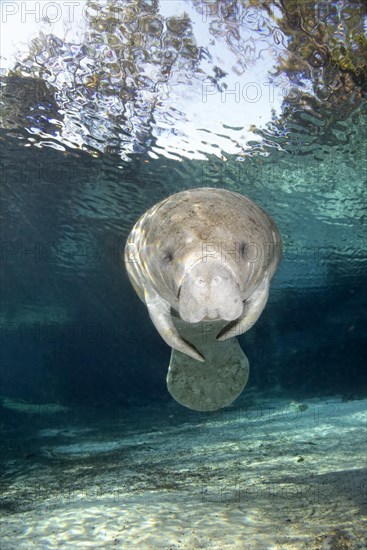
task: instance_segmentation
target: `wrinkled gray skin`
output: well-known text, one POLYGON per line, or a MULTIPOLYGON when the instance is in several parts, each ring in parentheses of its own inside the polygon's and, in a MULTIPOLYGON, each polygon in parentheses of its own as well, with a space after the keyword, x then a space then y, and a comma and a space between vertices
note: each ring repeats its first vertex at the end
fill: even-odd
POLYGON ((272 219, 259 207, 249 199, 239 194, 222 189, 208 188, 198 188, 174 194, 150 209, 140 218, 129 235, 125 251, 125 261, 129 277, 140 298, 146 303, 151 319, 164 341, 173 348, 199 361, 204 361, 203 355, 192 344, 181 337, 172 320, 172 314, 191 324, 224 320, 228 322, 217 336, 217 340, 224 340, 238 335, 250 329, 259 317, 267 302, 270 281, 278 265, 281 255, 281 237, 272 219))

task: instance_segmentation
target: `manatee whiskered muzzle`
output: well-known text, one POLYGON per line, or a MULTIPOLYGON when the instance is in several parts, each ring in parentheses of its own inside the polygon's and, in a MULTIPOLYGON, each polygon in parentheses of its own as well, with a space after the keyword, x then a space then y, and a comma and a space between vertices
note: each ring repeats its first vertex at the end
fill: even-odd
POLYGON ((233 321, 241 316, 243 309, 243 304, 240 289, 238 284, 231 272, 227 267, 220 262, 216 261, 197 262, 186 274, 183 280, 178 293, 179 301, 179 314, 182 319, 189 323, 196 323, 202 321, 216 321, 220 320, 233 321))

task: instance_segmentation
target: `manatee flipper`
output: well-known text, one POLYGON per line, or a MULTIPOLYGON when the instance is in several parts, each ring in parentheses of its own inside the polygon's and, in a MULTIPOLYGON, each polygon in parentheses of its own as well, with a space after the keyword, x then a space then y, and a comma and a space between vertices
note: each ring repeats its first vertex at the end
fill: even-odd
POLYGON ((217 340, 221 341, 221 342, 239 335, 248 331, 256 322, 264 309, 268 299, 270 283, 269 279, 266 276, 263 281, 252 295, 251 298, 244 303, 242 315, 236 320, 227 324, 217 335, 217 340))
POLYGON ((200 363, 173 348, 167 376, 167 386, 170 393, 177 402, 191 409, 203 412, 208 411, 214 411, 232 404, 235 399, 241 394, 247 382, 249 373, 249 361, 235 338, 220 343, 216 338, 219 328, 226 324, 222 322, 205 323, 201 324, 202 329, 184 322, 180 319, 173 318, 174 323, 179 330, 202 354, 205 358, 205 363, 200 363))
POLYGON ((159 294, 152 290, 149 291, 145 290, 145 300, 151 320, 164 341, 171 347, 176 350, 179 350, 183 353, 200 362, 204 361, 203 356, 197 351, 195 347, 181 337, 173 323, 171 315, 171 308, 167 301, 160 297, 159 294))

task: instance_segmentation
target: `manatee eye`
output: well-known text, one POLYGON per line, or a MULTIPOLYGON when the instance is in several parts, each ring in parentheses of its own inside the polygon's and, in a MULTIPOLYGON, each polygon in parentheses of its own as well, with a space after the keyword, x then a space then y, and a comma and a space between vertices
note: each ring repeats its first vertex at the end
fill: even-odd
POLYGON ((240 247, 239 252, 240 250, 240 254, 244 259, 246 256, 246 249, 247 247, 245 242, 241 242, 240 245, 240 247))
POLYGON ((173 259, 173 255, 172 251, 168 250, 166 251, 165 251, 162 257, 162 261, 165 263, 170 263, 173 259))

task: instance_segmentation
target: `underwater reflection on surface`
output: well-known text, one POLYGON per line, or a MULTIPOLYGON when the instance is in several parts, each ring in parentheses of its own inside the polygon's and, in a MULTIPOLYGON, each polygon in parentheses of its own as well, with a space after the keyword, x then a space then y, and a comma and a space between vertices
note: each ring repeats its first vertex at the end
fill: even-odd
POLYGON ((3 125, 7 128, 28 128, 27 141, 62 150, 66 147, 89 150, 91 154, 114 153, 127 161, 132 154, 148 152, 150 158, 204 159, 210 156, 235 155, 241 157, 267 155, 274 149, 309 153, 322 143, 343 139, 343 128, 331 131, 330 124, 344 119, 362 100, 366 90, 367 54, 365 21, 367 8, 362 1, 325 3, 284 1, 224 2, 177 1, 147 2, 141 0, 88 2, 65 5, 42 7, 38 3, 38 20, 23 13, 25 7, 21 2, 18 10, 2 7, 4 27, 9 31, 9 39, 3 41, 1 66, 9 71, 3 76, 3 125), (28 38, 29 44, 19 45, 12 37, 19 33, 22 27, 22 40, 28 38))

